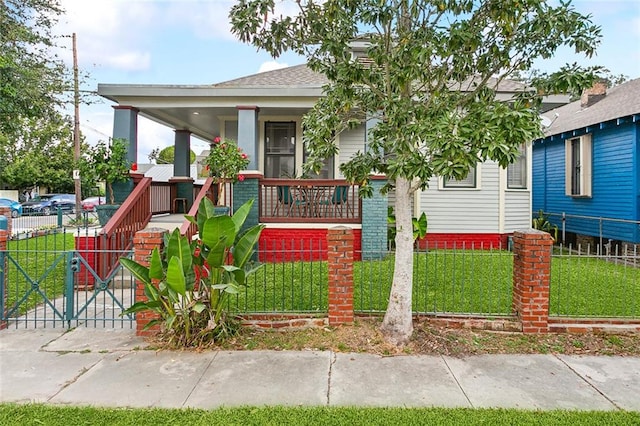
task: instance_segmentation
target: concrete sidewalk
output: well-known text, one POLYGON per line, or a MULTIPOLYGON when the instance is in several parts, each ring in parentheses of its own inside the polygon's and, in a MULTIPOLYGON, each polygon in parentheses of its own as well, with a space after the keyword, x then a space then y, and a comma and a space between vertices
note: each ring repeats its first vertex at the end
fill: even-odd
POLYGON ((278 352, 274 351, 202 352, 204 353, 144 350, 146 343, 131 330, 78 328, 68 332, 62 329, 0 330, 0 401, 119 407, 215 408, 221 406, 264 405, 440 407, 496 407, 529 409, 626 410, 640 411, 640 358, 624 357, 541 355, 495 355, 460 358, 441 356, 408 356, 382 357, 373 355, 320 351, 278 352))

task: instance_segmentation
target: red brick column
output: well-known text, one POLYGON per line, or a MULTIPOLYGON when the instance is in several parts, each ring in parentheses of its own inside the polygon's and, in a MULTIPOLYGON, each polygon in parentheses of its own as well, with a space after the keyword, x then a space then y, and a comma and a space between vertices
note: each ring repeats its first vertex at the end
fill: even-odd
POLYGON ((354 319, 353 304, 353 261, 354 257, 353 248, 354 242, 353 229, 340 226, 329 229, 327 233, 328 257, 328 305, 329 325, 336 325, 352 323, 354 319))
POLYGON ((0 207, 0 216, 5 216, 7 220, 7 227, 8 235, 11 235, 12 231, 12 222, 11 211, 10 207, 0 207))
MULTIPOLYGON (((140 264, 148 266, 151 253, 156 246, 162 251, 163 241, 163 236, 167 231, 163 229, 153 228, 142 230, 137 232, 134 237, 134 260, 140 264)), ((144 328, 151 320, 160 318, 157 314, 149 311, 136 313, 136 335, 141 336, 150 336, 158 333, 161 330, 159 324, 152 327, 146 330, 144 328)), ((141 281, 136 280, 135 302, 139 302, 148 300, 145 294, 144 289, 145 285, 141 281)))
POLYGON ((548 333, 549 295, 551 252, 553 241, 550 234, 532 229, 524 231, 516 231, 513 236, 514 252, 513 281, 513 309, 521 321, 523 333, 548 333))

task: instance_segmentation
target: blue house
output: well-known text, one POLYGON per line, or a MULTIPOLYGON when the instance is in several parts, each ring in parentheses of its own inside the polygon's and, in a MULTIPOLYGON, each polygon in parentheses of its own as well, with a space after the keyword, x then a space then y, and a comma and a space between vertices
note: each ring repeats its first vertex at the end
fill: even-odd
POLYGON ((635 79, 608 90, 604 82, 600 82, 584 92, 581 99, 545 113, 547 126, 544 138, 533 142, 533 183, 532 212, 545 211, 550 221, 566 232, 567 242, 589 242, 599 244, 606 243, 610 240, 640 244, 640 79, 635 79))

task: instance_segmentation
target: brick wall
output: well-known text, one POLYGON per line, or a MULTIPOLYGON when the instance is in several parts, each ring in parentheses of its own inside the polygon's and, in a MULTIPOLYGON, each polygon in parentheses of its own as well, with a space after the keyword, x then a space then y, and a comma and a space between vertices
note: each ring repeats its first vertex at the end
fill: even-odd
POLYGON ((373 177, 371 183, 373 190, 373 196, 370 198, 362 198, 362 234, 361 238, 362 254, 362 259, 378 259, 386 256, 387 244, 387 227, 388 205, 388 197, 380 193, 380 189, 387 183, 386 178, 382 177, 373 177))
MULTIPOLYGON (((261 262, 307 261, 314 261, 327 260, 327 229, 311 228, 275 228, 269 227, 262 230, 258 245, 261 262)), ((361 240, 361 229, 353 229, 354 243, 354 260, 360 260, 361 240)))
MULTIPOLYGON (((151 228, 137 232, 134 237, 134 260, 141 264, 148 266, 150 257, 153 250, 156 246, 161 251, 163 246, 163 236, 168 231, 161 229, 155 228, 151 228)), ((140 336, 148 336, 156 334, 160 331, 160 327, 158 323, 145 331, 144 328, 149 322, 160 317, 156 313, 148 311, 136 313, 136 334, 140 336)), ((137 302, 148 300, 144 291, 144 283, 136 279, 135 300, 137 302)))
POLYGON ((433 249, 437 248, 478 249, 483 248, 487 249, 494 248, 507 248, 507 241, 509 235, 505 234, 457 233, 428 233, 426 237, 417 241, 417 246, 424 249, 428 248, 433 249))

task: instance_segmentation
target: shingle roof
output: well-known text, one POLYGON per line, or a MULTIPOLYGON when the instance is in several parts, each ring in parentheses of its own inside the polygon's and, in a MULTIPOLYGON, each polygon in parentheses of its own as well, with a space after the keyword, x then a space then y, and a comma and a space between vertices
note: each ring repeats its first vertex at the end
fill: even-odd
MULTIPOLYGON (((260 73, 247 76, 215 84, 214 87, 260 87, 271 86, 294 87, 321 87, 329 82, 325 75, 312 71, 306 64, 293 66, 260 73)), ((514 92, 523 90, 527 87, 522 83, 517 81, 504 79, 499 82, 494 78, 490 78, 487 85, 502 92, 514 92)), ((469 79, 463 82, 452 84, 452 88, 456 89, 467 90, 472 89, 475 79, 469 79)))
POLYGON ((214 87, 254 87, 275 86, 292 87, 296 86, 313 87, 321 87, 329 82, 327 78, 323 75, 315 72, 308 68, 306 64, 293 66, 251 75, 219 83, 214 85, 214 87))
POLYGON ((547 112, 544 115, 553 120, 557 113, 557 118, 550 127, 545 130, 545 135, 548 136, 556 135, 565 132, 636 114, 640 114, 640 78, 632 80, 608 90, 605 97, 589 107, 583 108, 579 100, 547 112))

